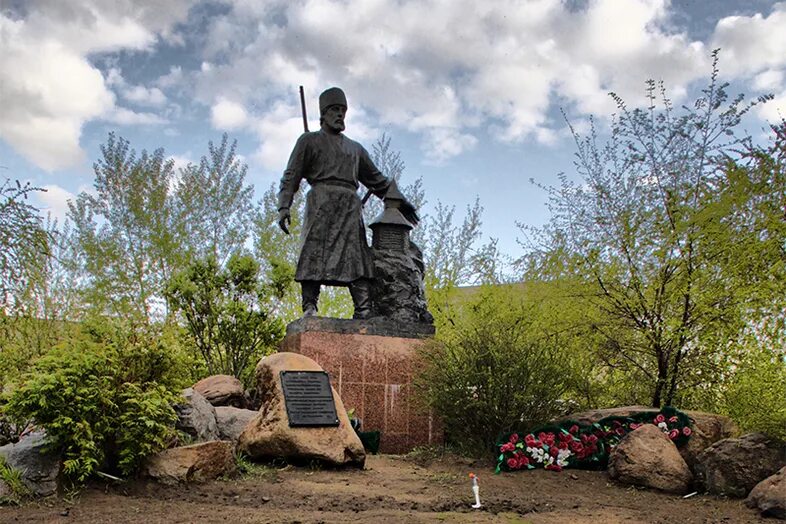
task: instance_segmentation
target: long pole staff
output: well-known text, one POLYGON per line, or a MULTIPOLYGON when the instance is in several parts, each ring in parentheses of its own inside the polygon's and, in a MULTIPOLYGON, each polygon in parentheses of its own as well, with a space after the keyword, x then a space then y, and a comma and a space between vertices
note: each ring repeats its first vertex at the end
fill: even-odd
POLYGON ((305 101, 304 90, 302 84, 299 88, 300 99, 302 116, 303 120, 304 132, 309 132, 307 118, 305 101))

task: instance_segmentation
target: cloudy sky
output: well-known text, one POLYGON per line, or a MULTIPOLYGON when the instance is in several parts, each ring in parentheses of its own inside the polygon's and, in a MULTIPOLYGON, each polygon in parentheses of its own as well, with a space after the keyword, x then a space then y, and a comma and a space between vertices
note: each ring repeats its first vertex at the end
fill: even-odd
POLYGON ((438 200, 462 208, 478 197, 486 209, 484 230, 510 254, 517 254, 515 220, 537 225, 545 220, 544 194, 529 183, 530 177, 549 185, 560 171, 570 171, 574 147, 559 110, 580 127, 590 114, 603 118, 615 109, 607 93, 613 89, 633 105, 641 102, 646 78, 664 79, 673 100, 689 96, 709 74, 712 48, 721 48, 721 76, 750 97, 771 92, 777 99, 759 109, 749 131, 754 134, 786 112, 786 3, 759 0, 213 0, 0 0, 0 177, 24 179, 49 190, 37 203, 61 216, 68 198, 93 186, 92 163, 108 133, 115 130, 138 150, 162 147, 180 164, 197 160, 224 131, 237 140, 258 195, 279 178, 295 140, 302 129, 296 86, 305 85, 311 130, 318 128, 317 93, 334 84, 344 88, 350 100, 346 134, 370 147, 376 138, 387 132, 406 164, 405 182, 422 176, 430 206, 438 200))

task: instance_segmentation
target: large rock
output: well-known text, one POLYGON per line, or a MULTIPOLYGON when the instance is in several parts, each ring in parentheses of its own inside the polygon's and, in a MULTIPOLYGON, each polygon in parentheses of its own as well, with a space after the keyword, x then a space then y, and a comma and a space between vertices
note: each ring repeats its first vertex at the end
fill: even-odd
POLYGON ((239 379, 229 375, 212 375, 201 380, 194 385, 193 389, 204 397, 212 406, 231 406, 239 408, 247 408, 246 400, 243 386, 239 379))
POLYGON ((650 424, 645 424, 622 438, 609 457, 608 472, 610 477, 622 483, 649 487, 670 493, 683 494, 687 492, 692 482, 692 475, 690 470, 674 444, 659 428, 650 424))
POLYGON ((716 442, 724 439, 737 437, 741 434, 739 428, 729 417, 697 411, 684 411, 691 420, 692 433, 688 441, 679 451, 691 469, 695 468, 696 461, 699 454, 716 442))
POLYGON ((708 492, 718 495, 745 497, 760 482, 775 473, 786 464, 784 443, 761 434, 753 433, 734 439, 725 439, 712 445, 698 456, 695 468, 696 478, 708 492))
POLYGON ((196 482, 211 480, 223 475, 233 473, 235 469, 234 454, 234 444, 226 441, 212 441, 167 449, 150 457, 145 461, 142 470, 145 475, 163 483, 196 482))
POLYGON ((238 439, 238 449, 252 458, 283 458, 293 460, 316 460, 335 465, 356 465, 362 467, 365 461, 365 453, 361 442, 351 426, 341 399, 333 388, 333 396, 339 420, 339 427, 290 427, 279 375, 281 371, 321 371, 321 367, 308 357, 293 353, 282 352, 261 359, 256 368, 257 389, 262 400, 260 411, 248 424, 238 439))
POLYGON ((4 457, 7 465, 22 473, 23 482, 33 495, 41 497, 51 495, 57 491, 59 474, 61 465, 60 456, 54 453, 44 451, 46 436, 44 431, 37 431, 24 436, 19 442, 0 447, 0 456, 4 457))
POLYGON ((763 516, 767 516, 774 517, 786 520, 786 467, 783 467, 778 473, 767 478, 755 486, 746 500, 746 505, 752 508, 757 508, 763 516))
POLYGON ((222 440, 228 440, 236 442, 248 423, 258 413, 256 411, 228 406, 220 406, 215 407, 216 419, 219 435, 222 440))
MULTIPOLYGON (((683 411, 691 420, 692 434, 686 445, 679 449, 680 453, 690 468, 693 469, 698 455, 712 444, 723 439, 736 437, 740 435, 739 427, 728 417, 721 415, 697 411, 683 411)), ((592 424, 606 417, 613 416, 627 417, 640 412, 650 412, 654 414, 660 410, 650 407, 636 405, 614 408, 594 410, 573 414, 565 418, 588 424, 592 424)))
POLYGON ((215 408, 199 393, 192 388, 187 388, 182 393, 183 401, 175 405, 174 408, 178 416, 178 420, 176 423, 176 428, 190 435, 195 441, 200 442, 219 440, 219 434, 216 422, 216 417, 215 408))

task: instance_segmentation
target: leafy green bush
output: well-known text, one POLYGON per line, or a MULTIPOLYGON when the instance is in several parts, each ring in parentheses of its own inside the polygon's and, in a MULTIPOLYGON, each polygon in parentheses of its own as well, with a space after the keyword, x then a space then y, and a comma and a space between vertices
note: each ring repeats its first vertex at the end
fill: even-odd
POLYGON ((749 355, 742 361, 725 389, 720 410, 736 421, 744 432, 753 431, 762 432, 781 439, 786 439, 786 363, 783 352, 762 349, 749 355))
POLYGON ((259 282, 259 265, 251 256, 236 254, 231 256, 223 269, 213 256, 193 261, 183 270, 173 276, 166 289, 166 296, 174 311, 179 312, 184 318, 189 341, 198 351, 209 374, 228 374, 249 382, 258 359, 272 351, 283 336, 284 326, 265 309, 267 288, 259 282))
POLYGON ((484 288, 467 302, 454 308, 446 319, 439 319, 438 340, 424 344, 421 354, 423 365, 415 380, 416 388, 444 423, 447 441, 467 452, 483 452, 492 448, 499 434, 545 422, 564 411, 563 395, 574 382, 570 356, 556 335, 550 334, 546 324, 551 315, 543 303, 517 287, 484 288))
POLYGON ((143 330, 130 331, 119 322, 105 320, 101 322, 88 322, 83 333, 54 348, 36 362, 9 396, 5 409, 9 416, 20 419, 32 418, 46 429, 52 447, 64 452, 64 473, 73 480, 81 483, 101 467, 127 475, 133 473, 145 456, 162 448, 173 435, 176 415, 171 406, 182 384, 180 363, 158 337, 143 330))

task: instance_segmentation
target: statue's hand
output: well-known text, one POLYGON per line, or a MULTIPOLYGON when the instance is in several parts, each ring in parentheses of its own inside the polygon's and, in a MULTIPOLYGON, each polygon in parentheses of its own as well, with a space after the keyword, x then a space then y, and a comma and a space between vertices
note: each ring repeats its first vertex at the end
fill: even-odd
POLYGON ((420 220, 414 205, 405 199, 400 208, 401 212, 406 219, 415 226, 417 226, 420 220))
POLYGON ((279 210, 278 219, 278 224, 284 233, 288 234, 290 233, 288 227, 291 221, 290 210, 287 208, 283 208, 279 210))

